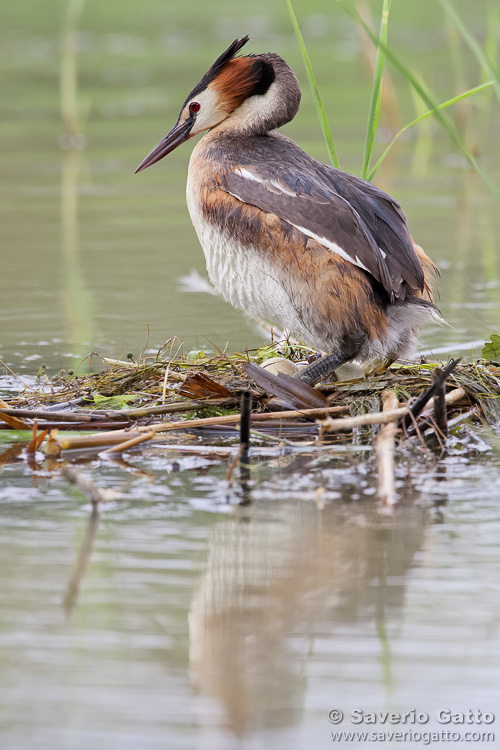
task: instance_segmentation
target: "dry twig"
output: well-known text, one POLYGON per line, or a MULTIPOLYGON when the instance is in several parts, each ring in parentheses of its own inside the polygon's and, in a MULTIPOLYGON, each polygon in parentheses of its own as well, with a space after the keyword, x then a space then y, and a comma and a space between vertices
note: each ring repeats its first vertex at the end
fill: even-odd
MULTIPOLYGON (((394 456, 395 440, 398 429, 394 421, 383 426, 377 439, 376 448, 378 471, 378 497, 381 502, 388 506, 394 505, 396 501, 394 465, 394 456)), ((395 392, 389 390, 382 393, 382 406, 385 413, 396 410, 398 403, 398 399, 395 392)))
MULTIPOLYGON (((369 413, 352 417, 348 417, 341 419, 328 419, 321 421, 322 431, 329 432, 351 430, 356 427, 373 424, 385 424, 394 421, 411 413, 410 407, 402 407, 391 411, 383 412, 369 413)), ((454 404, 466 397, 466 392, 462 388, 459 388, 447 394, 445 398, 446 404, 454 404)), ((433 398, 425 405, 428 406, 433 404, 433 398)))

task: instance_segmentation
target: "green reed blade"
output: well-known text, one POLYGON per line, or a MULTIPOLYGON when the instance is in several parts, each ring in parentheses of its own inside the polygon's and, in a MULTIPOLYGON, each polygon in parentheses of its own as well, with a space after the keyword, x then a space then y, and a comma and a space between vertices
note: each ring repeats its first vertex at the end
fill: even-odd
POLYGON ((487 10, 487 29, 484 47, 485 55, 490 62, 498 60, 498 54, 500 38, 500 8, 496 5, 490 5, 487 10))
MULTIPOLYGON (((403 133, 411 127, 421 121, 433 115, 436 112, 433 110, 429 110, 419 116, 403 127, 394 137, 384 151, 381 156, 365 178, 370 182, 382 164, 391 148, 403 133)), ((490 81, 479 85, 445 102, 438 105, 437 109, 441 110, 458 102, 470 96, 494 85, 495 81, 490 81)))
POLYGON ((291 20, 299 45, 305 66, 316 109, 329 155, 332 163, 336 168, 340 168, 340 164, 338 159, 333 140, 319 92, 313 72, 309 57, 304 43, 296 17, 292 7, 291 0, 286 0, 291 20))
POLYGON ((464 40, 471 50, 484 70, 495 80, 495 89, 497 96, 500 102, 500 70, 493 62, 483 49, 476 39, 472 36, 448 0, 439 0, 445 11, 452 20, 462 36, 464 40))
POLYGON ((388 26, 388 22, 391 0, 384 0, 380 25, 379 35, 379 39, 372 83, 364 151, 362 175, 366 180, 372 154, 377 130, 381 101, 383 69, 386 56, 388 26))
MULTIPOLYGON (((391 49, 384 45, 387 57, 396 68, 408 81, 429 109, 433 109, 433 114, 450 136, 459 150, 475 170, 493 195, 500 201, 500 189, 483 169, 460 135, 450 118, 440 109, 429 89, 391 49)), ((374 44, 382 44, 353 6, 345 0, 336 0, 352 18, 363 28, 374 44)))

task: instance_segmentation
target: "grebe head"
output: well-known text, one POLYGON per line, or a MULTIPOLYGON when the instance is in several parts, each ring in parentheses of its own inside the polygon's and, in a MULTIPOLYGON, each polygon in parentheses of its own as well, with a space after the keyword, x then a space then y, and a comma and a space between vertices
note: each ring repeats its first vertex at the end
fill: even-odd
POLYGON ((298 111, 301 97, 300 86, 294 73, 282 58, 273 53, 234 57, 248 40, 248 36, 233 42, 228 48, 214 63, 185 100, 176 123, 170 131, 145 158, 137 168, 136 173, 145 169, 163 158, 178 146, 199 133, 217 128, 235 132, 241 135, 262 135, 291 121, 298 111))

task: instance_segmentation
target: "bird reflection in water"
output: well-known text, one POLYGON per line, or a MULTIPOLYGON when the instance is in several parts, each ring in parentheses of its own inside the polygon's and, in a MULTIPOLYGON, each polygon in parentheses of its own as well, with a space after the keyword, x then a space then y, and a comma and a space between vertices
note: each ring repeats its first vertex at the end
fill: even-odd
MULTIPOLYGON (((284 728, 300 721, 306 690, 305 670, 308 662, 322 647, 317 639, 334 638, 336 629, 372 620, 380 644, 381 680, 390 689, 392 679, 390 648, 391 626, 399 622, 404 602, 407 575, 415 555, 423 544, 426 525, 426 511, 412 506, 402 506, 389 516, 381 514, 374 505, 340 501, 321 509, 313 502, 277 502, 265 505, 261 502, 233 509, 233 514, 215 528, 209 544, 208 562, 190 607, 190 670, 193 686, 210 704, 211 710, 204 713, 202 721, 222 716, 219 723, 239 737, 257 730, 284 728)), ((331 685, 332 698, 340 685, 332 674, 331 685)))

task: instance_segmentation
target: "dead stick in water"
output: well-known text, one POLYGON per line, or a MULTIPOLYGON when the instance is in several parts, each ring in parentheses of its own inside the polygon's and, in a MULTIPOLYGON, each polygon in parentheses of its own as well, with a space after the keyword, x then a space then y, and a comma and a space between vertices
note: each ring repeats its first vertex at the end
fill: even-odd
MULTIPOLYGON (((92 417, 88 412, 84 412, 56 411, 40 410, 22 409, 18 409, 0 406, 0 419, 3 414, 10 416, 49 421, 88 422, 92 422, 92 417)), ((123 421, 123 413, 121 417, 123 421)))
POLYGON ((250 423, 251 415, 252 397, 250 391, 246 390, 241 393, 240 428, 240 444, 243 452, 247 452, 250 444, 250 423))
POLYGON ((247 390, 242 392, 241 397, 240 443, 240 482, 245 498, 245 503, 248 502, 248 483, 250 479, 250 461, 249 457, 250 437, 250 426, 252 399, 251 392, 247 390))
MULTIPOLYGON (((125 421, 117 422, 113 421, 101 422, 92 422, 91 425, 87 422, 49 421, 37 421, 39 431, 42 430, 79 431, 93 431, 98 432, 102 430, 107 431, 112 430, 122 430, 129 427, 129 422, 125 421)), ((14 429, 0 421, 0 430, 14 429)), ((32 432, 32 424, 23 429, 27 432, 32 432)))
MULTIPOLYGON (((333 406, 317 407, 308 409, 292 410, 281 412, 270 412, 254 414, 251 415, 251 422, 258 421, 266 421, 310 416, 315 417, 327 413, 339 413, 348 411, 348 407, 337 405, 333 406)), ((240 414, 216 417, 195 419, 187 421, 177 422, 166 422, 155 425, 150 425, 149 429, 151 429, 156 432, 160 432, 221 424, 238 424, 240 421, 240 414)), ((142 430, 142 427, 138 427, 137 430, 142 430)))
MULTIPOLYGON (((467 399, 467 392, 461 387, 459 387, 445 395, 445 406, 448 407, 467 399)), ((419 426, 425 430, 425 435, 428 436, 435 431, 435 423, 432 419, 432 414, 419 426)), ((413 422, 408 434, 412 435, 417 431, 416 422, 413 422)), ((451 424, 451 420, 448 425, 448 428, 451 424)), ((432 405, 434 404, 434 398, 432 401, 432 405)), ((428 404, 426 408, 428 408, 431 404, 428 404)))
POLYGON ((152 430, 147 433, 142 433, 124 441, 104 451, 99 454, 104 456, 125 451, 136 446, 136 445, 151 439, 154 438, 155 434, 152 430))
POLYGON ((411 406, 409 413, 402 418, 401 423, 403 430, 408 430, 424 409, 427 403, 439 390, 441 386, 461 361, 461 358, 450 361, 446 368, 442 371, 441 375, 434 379, 430 387, 420 394, 411 406))
MULTIPOLYGON (((117 430, 96 435, 58 436, 56 442, 61 450, 67 450, 75 448, 90 448, 103 447, 107 445, 118 444, 142 434, 151 432, 155 433, 199 427, 223 424, 238 424, 240 420, 240 414, 216 417, 187 420, 175 422, 164 422, 154 425, 136 427, 129 431, 123 430, 117 430)), ((251 422, 257 421, 262 422, 272 420, 294 418, 308 416, 315 417, 330 413, 340 413, 348 411, 348 406, 336 406, 288 411, 284 412, 270 412, 251 415, 251 422)))
POLYGON ((224 407, 234 405, 237 401, 236 397, 232 398, 214 399, 200 401, 186 401, 149 407, 140 407, 118 410, 92 410, 92 415, 101 416, 111 419, 135 419, 141 417, 162 414, 193 411, 209 408, 211 406, 224 407))
POLYGON ((20 430, 28 430, 32 427, 23 420, 18 418, 16 418, 22 415, 10 414, 9 413, 10 410, 7 403, 0 398, 0 420, 7 424, 11 429, 20 430))
MULTIPOLYGON (((378 469, 378 497, 381 502, 388 506, 394 505, 396 501, 394 465, 394 460, 395 438, 398 430, 396 422, 391 422, 382 427, 376 443, 376 450, 378 469)), ((382 393, 382 404, 383 412, 391 412, 398 408, 398 398, 394 391, 389 390, 382 393)))
POLYGON ((85 435, 68 436, 59 434, 50 438, 44 446, 44 454, 53 456, 59 455, 62 450, 85 449, 94 449, 116 444, 120 444, 125 441, 144 434, 135 430, 131 431, 119 430, 115 431, 85 435))
MULTIPOLYGON (((137 427, 129 431, 117 431, 101 433, 97 435, 71 436, 57 437, 56 442, 61 450, 67 450, 75 448, 94 448, 112 444, 117 444, 136 437, 141 434, 152 432, 156 433, 177 430, 188 430, 192 428, 220 424, 237 424, 240 420, 240 414, 175 422, 166 422, 145 427, 137 427)), ((328 418, 320 422, 324 430, 333 432, 352 429, 353 427, 371 424, 384 424, 395 420, 409 413, 409 407, 403 407, 389 412, 371 413, 348 418, 336 419, 328 418)), ((325 414, 338 413, 348 411, 348 406, 336 406, 255 414, 251 415, 251 423, 270 420, 294 418, 307 416, 320 417, 325 414)), ((464 388, 458 388, 447 394, 445 400, 447 405, 453 404, 467 397, 464 388)))
MULTIPOLYGON (((351 430, 356 427, 373 424, 385 424, 396 420, 410 414, 411 410, 409 407, 400 407, 400 408, 385 412, 368 413, 352 417, 347 417, 339 419, 334 419, 328 418, 321 422, 324 431, 331 432, 346 430, 351 430)), ((445 400, 447 405, 453 404, 467 397, 464 388, 458 388, 446 395, 445 400)), ((430 403, 425 406, 432 406, 434 401, 430 398, 430 403)))
POLYGON ((441 380, 442 372, 441 368, 435 368, 433 375, 433 381, 440 380, 439 388, 434 398, 434 417, 437 426, 445 439, 448 434, 447 413, 445 399, 445 384, 441 380))
MULTIPOLYGON (((90 422, 89 428, 96 429, 94 422, 105 419, 111 421, 124 421, 146 416, 179 412, 185 412, 199 410, 213 406, 223 407, 235 404, 236 398, 216 399, 204 401, 189 401, 158 406, 117 410, 105 410, 95 409, 91 411, 59 411, 22 409, 3 406, 0 399, 0 421, 4 415, 12 417, 36 419, 48 422, 90 422)), ((12 429, 31 429, 31 424, 24 423, 19 419, 19 425, 12 429)), ((8 420, 3 420, 9 424, 8 420)))

